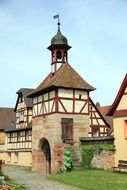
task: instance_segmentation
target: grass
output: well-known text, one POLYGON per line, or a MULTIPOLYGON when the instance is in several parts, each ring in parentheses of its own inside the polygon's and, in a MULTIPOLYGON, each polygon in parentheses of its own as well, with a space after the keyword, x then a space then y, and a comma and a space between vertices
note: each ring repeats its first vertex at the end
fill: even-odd
POLYGON ((49 179, 64 183, 65 184, 71 185, 85 190, 127 190, 127 174, 115 173, 111 171, 98 170, 94 170, 90 169, 92 170, 81 170, 73 171, 69 173, 63 173, 54 175, 50 177, 49 178, 49 179))

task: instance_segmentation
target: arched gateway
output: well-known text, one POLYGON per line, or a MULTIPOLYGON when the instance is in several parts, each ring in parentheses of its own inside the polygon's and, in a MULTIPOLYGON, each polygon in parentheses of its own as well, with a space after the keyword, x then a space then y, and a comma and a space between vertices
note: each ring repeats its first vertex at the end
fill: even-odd
POLYGON ((51 172, 51 151, 49 143, 47 139, 46 138, 42 138, 41 140, 40 138, 40 148, 42 152, 43 160, 43 169, 44 169, 46 174, 50 174, 51 172))

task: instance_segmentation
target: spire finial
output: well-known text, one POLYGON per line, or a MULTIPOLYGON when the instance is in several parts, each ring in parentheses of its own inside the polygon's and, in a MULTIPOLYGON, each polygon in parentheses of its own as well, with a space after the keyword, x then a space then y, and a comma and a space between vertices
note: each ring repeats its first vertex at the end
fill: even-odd
POLYGON ((58 24, 57 22, 58 28, 59 31, 60 29, 60 23, 59 12, 58 14, 53 16, 54 19, 58 19, 58 24))

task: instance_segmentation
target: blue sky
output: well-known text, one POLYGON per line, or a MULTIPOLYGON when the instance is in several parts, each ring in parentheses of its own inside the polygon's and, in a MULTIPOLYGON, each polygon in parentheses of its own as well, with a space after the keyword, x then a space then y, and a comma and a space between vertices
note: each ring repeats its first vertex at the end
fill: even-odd
POLYGON ((69 63, 85 80, 97 89, 90 95, 95 103, 99 101, 101 105, 110 105, 113 101, 124 77, 127 71, 127 0, 62 0, 64 1, 56 0, 0 0, 0 86, 1 90, 0 101, 0 107, 14 107, 17 99, 16 91, 21 88, 36 88, 50 71, 50 65, 51 59, 49 50, 46 49, 50 45, 50 41, 57 31, 57 21, 53 19, 53 16, 59 12, 61 23, 61 33, 67 37, 69 43, 72 47, 69 51, 69 63))

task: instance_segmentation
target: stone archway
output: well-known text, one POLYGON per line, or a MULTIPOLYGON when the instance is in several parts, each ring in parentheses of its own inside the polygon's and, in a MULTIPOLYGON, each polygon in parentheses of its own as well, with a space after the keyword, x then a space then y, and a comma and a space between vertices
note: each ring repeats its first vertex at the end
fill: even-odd
POLYGON ((40 141, 40 146, 42 147, 40 147, 44 157, 43 161, 44 163, 43 162, 44 170, 46 171, 43 171, 47 174, 50 174, 51 172, 51 151, 49 143, 47 139, 46 138, 42 138, 40 141))

